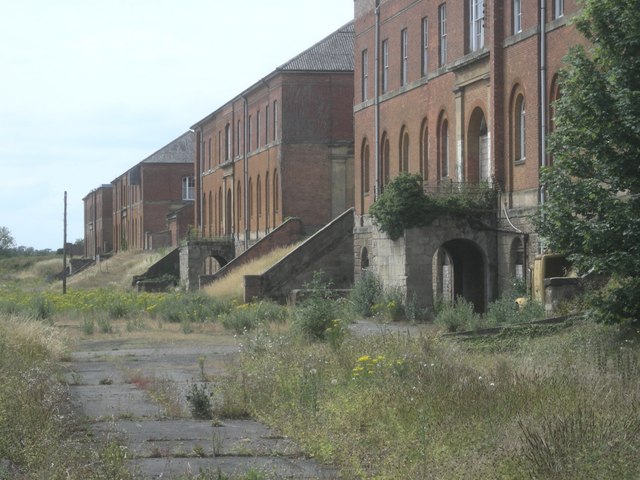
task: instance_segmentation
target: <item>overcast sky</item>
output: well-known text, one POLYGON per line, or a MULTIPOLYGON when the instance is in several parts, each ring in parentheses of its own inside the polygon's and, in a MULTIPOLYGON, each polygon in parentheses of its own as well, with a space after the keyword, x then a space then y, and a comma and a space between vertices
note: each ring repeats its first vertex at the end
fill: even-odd
POLYGON ((83 197, 95 188, 113 179, 187 131, 189 127, 278 67, 350 21, 353 16, 353 0, 255 0, 233 1, 211 0, 0 0, 0 225, 9 228, 18 246, 56 249, 62 247, 64 191, 68 191, 68 241, 83 238, 83 197))

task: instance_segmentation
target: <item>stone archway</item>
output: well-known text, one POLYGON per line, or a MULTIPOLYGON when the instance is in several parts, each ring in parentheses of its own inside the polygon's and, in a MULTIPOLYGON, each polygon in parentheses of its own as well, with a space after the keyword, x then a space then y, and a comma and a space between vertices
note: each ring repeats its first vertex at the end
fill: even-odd
POLYGON ((483 313, 486 309, 486 271, 484 255, 480 247, 474 241, 463 239, 454 239, 444 243, 436 250, 433 260, 433 293, 435 299, 440 299, 445 302, 452 303, 456 298, 461 297, 473 304, 476 312, 483 313))
POLYGON ((235 257, 235 246, 232 237, 224 240, 220 240, 206 241, 202 240, 189 242, 180 249, 180 272, 181 282, 188 291, 199 289, 199 277, 206 274, 207 263, 213 258, 217 263, 220 269, 235 257))

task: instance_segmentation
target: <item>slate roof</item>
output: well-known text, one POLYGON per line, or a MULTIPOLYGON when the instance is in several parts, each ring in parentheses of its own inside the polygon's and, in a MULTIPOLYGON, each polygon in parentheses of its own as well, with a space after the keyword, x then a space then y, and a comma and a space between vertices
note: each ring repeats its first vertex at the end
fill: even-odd
POLYGON ((355 66, 354 53, 355 30, 353 20, 336 31, 276 69, 278 71, 333 71, 337 72, 342 71, 346 72, 353 71, 355 66))
POLYGON ((195 156, 195 133, 188 131, 170 143, 140 162, 141 163, 193 163, 195 156))

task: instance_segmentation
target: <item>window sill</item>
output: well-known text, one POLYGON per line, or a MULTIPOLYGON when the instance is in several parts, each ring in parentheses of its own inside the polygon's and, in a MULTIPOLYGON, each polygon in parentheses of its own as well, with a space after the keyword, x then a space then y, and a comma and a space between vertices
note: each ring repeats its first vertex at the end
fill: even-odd
POLYGON ((516 160, 512 163, 514 163, 514 166, 518 166, 525 165, 526 161, 526 158, 524 158, 522 159, 516 160))

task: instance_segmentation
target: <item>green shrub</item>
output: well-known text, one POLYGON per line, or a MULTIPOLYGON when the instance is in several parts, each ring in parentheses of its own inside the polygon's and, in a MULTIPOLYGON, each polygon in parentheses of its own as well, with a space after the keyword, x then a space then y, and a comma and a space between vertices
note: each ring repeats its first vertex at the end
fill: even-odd
POLYGON ((338 305, 332 297, 331 287, 331 283, 323 280, 323 273, 318 271, 314 273, 312 281, 304 285, 308 292, 301 304, 295 308, 293 315, 292 326, 293 330, 311 339, 318 340, 324 340, 328 329, 330 328, 338 313, 338 305))
POLYGON ((474 312, 474 307, 472 303, 459 296, 457 297, 454 305, 443 305, 437 315, 434 323, 444 326, 450 332, 454 332, 466 327, 472 328, 479 322, 478 315, 474 312))
POLYGON ((212 393, 205 384, 191 384, 186 395, 186 399, 189 404, 189 407, 193 418, 198 419, 209 419, 213 418, 212 401, 212 393))
POLYGON ((375 274, 365 270, 360 279, 356 281, 354 287, 351 292, 350 297, 356 314, 365 317, 370 317, 374 314, 371 309, 374 304, 380 303, 382 298, 383 290, 381 282, 375 274))

